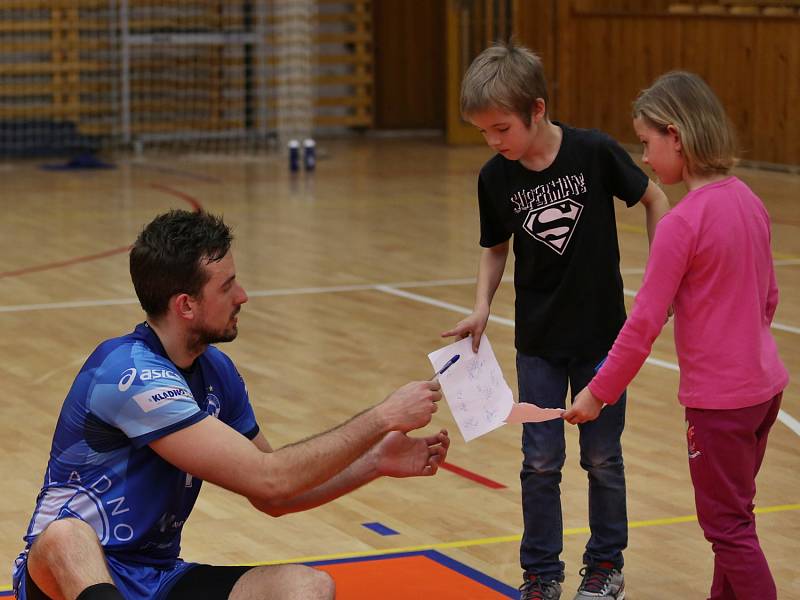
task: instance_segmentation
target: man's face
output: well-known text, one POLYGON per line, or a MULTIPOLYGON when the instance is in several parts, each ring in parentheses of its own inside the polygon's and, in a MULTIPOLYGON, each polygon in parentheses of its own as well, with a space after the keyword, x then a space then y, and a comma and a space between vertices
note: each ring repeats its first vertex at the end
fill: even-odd
POLYGON ((236 279, 235 266, 232 253, 229 251, 221 260, 216 262, 204 263, 204 267, 210 278, 203 287, 200 296, 195 299, 196 304, 197 318, 194 325, 194 333, 197 337, 200 344, 209 344, 232 341, 238 334, 237 324, 238 320, 237 315, 242 306, 248 299, 246 292, 236 279))

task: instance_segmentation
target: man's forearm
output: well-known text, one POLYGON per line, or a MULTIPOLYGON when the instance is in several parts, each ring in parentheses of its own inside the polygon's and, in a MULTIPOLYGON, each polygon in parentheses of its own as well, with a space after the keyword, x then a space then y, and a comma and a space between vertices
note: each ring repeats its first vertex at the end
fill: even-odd
POLYGON ((308 510, 327 503, 340 497, 372 481, 380 476, 376 466, 376 462, 372 452, 367 452, 343 470, 322 484, 311 489, 306 492, 281 501, 274 501, 250 499, 251 503, 260 511, 276 517, 286 514, 308 510))
POLYGON ((271 479, 278 475, 285 483, 285 488, 261 500, 282 505, 288 501, 317 487, 343 471, 375 445, 388 430, 387 425, 381 421, 379 407, 373 407, 332 430, 294 444, 286 446, 272 453, 264 454, 264 459, 267 463, 266 469, 271 479))

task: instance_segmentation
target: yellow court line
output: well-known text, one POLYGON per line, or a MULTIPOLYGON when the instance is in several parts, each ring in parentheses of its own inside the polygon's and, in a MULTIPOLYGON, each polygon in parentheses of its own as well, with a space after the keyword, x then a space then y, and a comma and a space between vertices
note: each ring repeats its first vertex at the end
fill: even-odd
MULTIPOLYGON (((327 560, 333 560, 429 550, 438 550, 514 542, 520 541, 521 534, 475 539, 376 550, 302 557, 294 559, 247 563, 248 566, 272 565, 280 564, 312 562, 327 560)), ((637 528, 659 526, 690 522, 696 521, 696 515, 628 522, 629 529, 637 528)), ((755 514, 764 514, 800 510, 800 503, 771 506, 755 509, 755 514)), ((590 532, 588 527, 564 529, 564 535, 576 535, 590 532)))
MULTIPOLYGON (((493 537, 393 548, 323 555, 299 557, 291 559, 247 563, 243 563, 244 566, 260 566, 324 561, 413 552, 428 550, 439 550, 504 543, 517 542, 522 538, 520 534, 493 537)), ((659 526, 697 521, 695 515, 630 522, 629 529, 637 528, 659 526)), ((800 510, 800 503, 770 506, 755 509, 755 514, 765 514, 800 510)), ((588 527, 564 529, 564 536, 590 532, 588 527)), ((11 586, 0 587, 0 592, 11 591, 11 586)))
POLYGON ((617 222, 617 229, 629 232, 635 233, 646 234, 647 232, 646 228, 641 227, 617 222))

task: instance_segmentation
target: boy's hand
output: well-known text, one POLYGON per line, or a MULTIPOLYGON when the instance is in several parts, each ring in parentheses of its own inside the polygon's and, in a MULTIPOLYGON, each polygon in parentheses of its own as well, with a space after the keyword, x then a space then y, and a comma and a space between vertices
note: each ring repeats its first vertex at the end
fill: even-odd
POLYGON ((597 418, 604 405, 603 401, 596 398, 591 392, 587 386, 576 396, 570 408, 564 412, 562 416, 564 420, 572 424, 578 424, 593 420, 597 418))
POLYGON ((449 337, 456 336, 459 340, 472 335, 472 349, 474 353, 478 352, 481 337, 486 327, 488 319, 488 312, 476 311, 467 317, 459 322, 454 328, 441 333, 441 337, 449 337))

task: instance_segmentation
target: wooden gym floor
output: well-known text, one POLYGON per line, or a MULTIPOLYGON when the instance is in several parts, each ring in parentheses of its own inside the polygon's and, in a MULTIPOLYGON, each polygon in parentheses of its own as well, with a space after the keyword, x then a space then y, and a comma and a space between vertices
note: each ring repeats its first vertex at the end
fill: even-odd
MULTIPOLYGON (((117 160, 117 169, 101 171, 42 171, 40 161, 0 162, 3 264, 0 268, 0 470, 4 483, 0 504, 0 589, 9 589, 11 569, 39 489, 60 404, 78 368, 99 341, 125 333, 143 318, 128 277, 126 249, 146 222, 165 209, 198 207, 222 214, 234 229, 238 276, 251 296, 240 317, 240 338, 225 347, 244 375, 262 428, 275 447, 332 427, 409 380, 429 377, 427 353, 447 343, 438 336, 471 308, 479 252, 475 175, 490 153, 483 147, 450 148, 435 140, 369 140, 321 142, 317 172, 290 178, 283 156, 154 156, 117 160)), ((399 552, 436 551, 514 588, 519 584, 518 543, 521 526, 518 478, 520 427, 507 426, 465 445, 444 403, 428 430, 448 426, 453 439, 449 462, 458 469, 441 471, 435 478, 378 481, 334 503, 310 512, 274 519, 256 513, 245 500, 208 484, 184 532, 183 554, 186 559, 224 564, 331 560, 399 552), (384 537, 362 524, 373 522, 398 533, 384 537)), ((630 599, 704 598, 710 582, 712 553, 696 522, 687 465, 682 411, 676 400, 677 378, 670 324, 655 345, 652 357, 629 389, 628 423, 624 437, 631 530, 625 570, 630 599)), ((783 598, 800 597, 800 567, 794 554, 800 534, 800 396, 796 383, 800 378, 800 175, 742 169, 737 172, 764 199, 773 221, 773 246, 781 294, 774 334, 792 377, 758 482, 758 530, 783 598)), ((568 592, 576 588, 587 523, 586 476, 577 463, 577 431, 568 427, 568 459, 562 488, 568 592)), ((618 224, 628 304, 639 285, 648 250, 641 206, 628 210, 619 202, 618 224)), ((487 331, 511 387, 516 390, 513 341, 513 288, 509 271, 493 305, 494 320, 487 331)), ((667 189, 673 203, 683 191, 667 189)))

